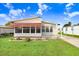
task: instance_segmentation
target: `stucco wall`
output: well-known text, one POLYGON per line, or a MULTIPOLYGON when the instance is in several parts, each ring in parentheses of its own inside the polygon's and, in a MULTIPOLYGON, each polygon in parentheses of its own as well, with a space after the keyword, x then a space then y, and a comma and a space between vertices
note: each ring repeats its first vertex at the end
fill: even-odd
POLYGON ((79 26, 73 26, 73 30, 72 31, 72 27, 66 27, 63 28, 63 32, 66 34, 70 34, 79 35, 79 26), (67 28, 67 32, 66 29, 67 28))
POLYGON ((14 33, 14 37, 18 37, 22 36, 25 37, 23 36, 28 37, 39 37, 37 36, 41 37, 43 35, 40 33, 14 33))
POLYGON ((1 28, 0 29, 0 34, 7 33, 13 33, 15 31, 13 29, 1 28))

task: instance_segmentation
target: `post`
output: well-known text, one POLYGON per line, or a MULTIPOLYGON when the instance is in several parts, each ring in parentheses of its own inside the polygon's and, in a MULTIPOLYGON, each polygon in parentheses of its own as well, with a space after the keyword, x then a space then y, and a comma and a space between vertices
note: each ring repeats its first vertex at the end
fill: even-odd
POLYGON ((14 28, 14 37, 15 35, 15 26, 14 28))
POLYGON ((60 30, 61 34, 60 32, 61 36, 60 36, 62 39, 62 26, 60 26, 60 30))
POLYGON ((35 25, 35 35, 36 33, 36 29, 37 29, 35 25))
POLYGON ((46 34, 46 26, 44 26, 45 32, 46 34))
POLYGON ((49 27, 49 34, 50 32, 50 25, 49 27))
POLYGON ((23 26, 22 28, 22 35, 23 33, 23 26))
POLYGON ((30 28, 30 32, 29 32, 31 35, 31 25, 30 28))

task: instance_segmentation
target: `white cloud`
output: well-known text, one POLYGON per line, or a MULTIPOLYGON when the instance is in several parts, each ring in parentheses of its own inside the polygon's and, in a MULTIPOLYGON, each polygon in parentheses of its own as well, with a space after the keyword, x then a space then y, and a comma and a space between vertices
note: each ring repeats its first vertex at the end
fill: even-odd
POLYGON ((3 5, 9 9, 13 9, 13 7, 11 3, 7 3, 3 5))
POLYGON ((66 11, 63 13, 67 16, 64 20, 70 21, 72 17, 74 17, 78 15, 79 15, 79 11, 69 12, 73 9, 70 9, 75 5, 72 3, 70 3, 65 6, 66 7, 66 11))
POLYGON ((75 16, 79 15, 79 12, 77 11, 75 12, 73 12, 68 14, 70 18, 71 18, 75 16))
POLYGON ((49 9, 47 8, 49 7, 45 4, 43 4, 43 10, 49 9))
POLYGON ((7 15, 5 14, 0 14, 0 17, 5 17, 7 15))
POLYGON ((39 9, 44 10, 48 9, 48 6, 47 5, 42 3, 38 3, 39 9))
POLYGON ((66 12, 69 12, 72 7, 74 4, 73 3, 70 3, 66 4, 65 8, 66 6, 66 12))
POLYGON ((42 15, 42 10, 40 9, 39 8, 37 14, 42 15))
POLYGON ((11 9, 9 12, 9 17, 15 20, 16 19, 22 19, 25 15, 26 10, 24 9, 18 9, 14 10, 16 9, 11 9))
POLYGON ((70 10, 71 12, 71 8, 75 5, 72 3, 68 3, 67 5, 66 3, 65 9, 66 7, 66 11, 63 13, 67 16, 67 20, 72 20, 70 18, 74 17, 74 12, 71 13, 70 10))
POLYGON ((9 21, 11 20, 9 16, 5 14, 0 14, 0 18, 4 18, 2 19, 9 21))
POLYGON ((18 10, 11 9, 9 13, 9 15, 14 16, 21 16, 22 12, 22 10, 20 9, 16 9, 18 10))
POLYGON ((73 3, 69 3, 66 5, 66 9, 67 8, 74 5, 73 3))
POLYGON ((30 10, 32 8, 29 6, 28 5, 27 10, 30 10))
POLYGON ((24 14, 26 11, 24 8, 23 10, 24 14))
POLYGON ((0 14, 0 19, 2 19, 8 21, 19 19, 20 19, 24 18, 22 17, 25 16, 25 11, 27 10, 23 9, 24 10, 20 9, 15 9, 17 10, 13 9, 10 9, 9 13, 7 14, 0 14))
POLYGON ((37 14, 42 15, 43 15, 43 11, 48 10, 48 6, 47 5, 42 3, 38 3, 39 10, 38 8, 37 14))

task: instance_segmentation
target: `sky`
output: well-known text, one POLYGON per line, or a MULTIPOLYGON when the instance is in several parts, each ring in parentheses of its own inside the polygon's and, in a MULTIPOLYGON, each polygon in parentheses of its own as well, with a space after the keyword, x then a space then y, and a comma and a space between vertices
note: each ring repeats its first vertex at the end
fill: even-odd
POLYGON ((41 16, 41 18, 43 21, 47 21, 53 23, 59 24, 63 25, 70 21, 71 22, 73 23, 71 24, 75 24, 79 23, 79 3, 0 3, 0 25, 4 25, 6 23, 10 21, 23 19, 28 18, 34 17, 37 16, 41 16))

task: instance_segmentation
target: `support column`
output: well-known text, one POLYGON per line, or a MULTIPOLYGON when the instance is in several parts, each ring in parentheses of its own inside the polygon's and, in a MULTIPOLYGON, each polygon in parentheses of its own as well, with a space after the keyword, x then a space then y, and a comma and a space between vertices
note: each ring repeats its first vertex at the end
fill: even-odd
POLYGON ((15 35, 15 27, 14 29, 14 37, 15 35))
POLYGON ((42 24, 40 28, 41 38, 43 37, 42 28, 42 24))
POLYGON ((31 27, 30 25, 30 29, 29 33, 31 34, 31 27))
POLYGON ((45 30, 45 34, 46 32, 46 26, 44 28, 45 30))
POLYGON ((22 28, 22 35, 23 33, 23 26, 22 28))
POLYGON ((35 25, 35 35, 36 33, 36 29, 37 29, 35 25))
POLYGON ((50 31, 50 25, 49 27, 49 33, 50 31))
POLYGON ((40 33, 42 33, 42 25, 40 28, 40 33))

